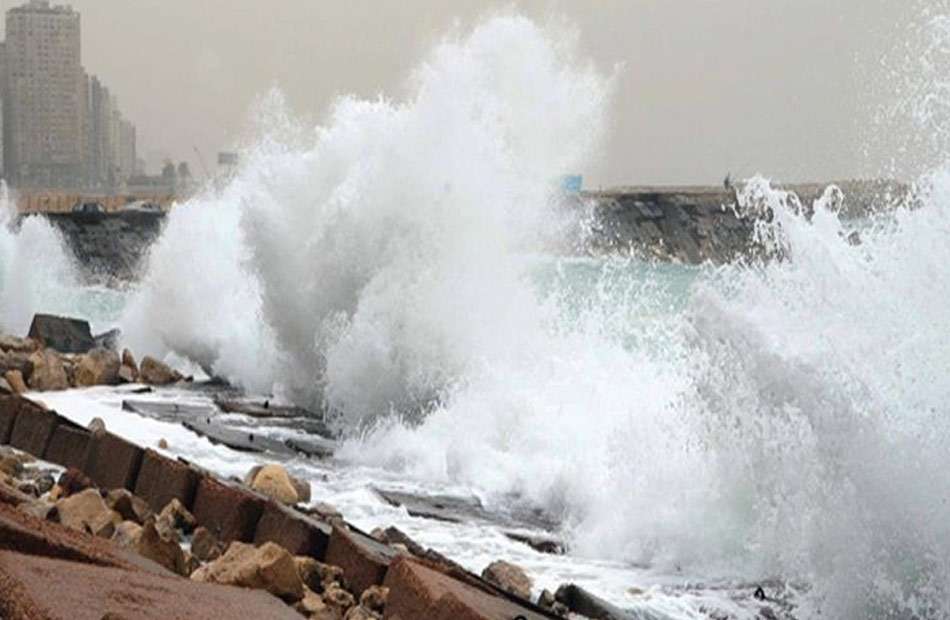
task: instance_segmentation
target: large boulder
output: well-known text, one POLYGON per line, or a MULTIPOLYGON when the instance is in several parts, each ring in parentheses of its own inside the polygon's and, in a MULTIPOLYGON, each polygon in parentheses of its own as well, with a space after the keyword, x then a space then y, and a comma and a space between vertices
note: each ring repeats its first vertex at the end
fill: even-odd
POLYGON ((502 560, 498 560, 492 563, 483 570, 482 577, 487 581, 510 593, 527 600, 531 600, 531 590, 533 586, 533 582, 524 570, 518 566, 502 560))
POLYGON ((158 527, 154 516, 149 516, 141 526, 133 521, 124 521, 117 525, 111 540, 121 546, 132 550, 144 557, 151 560, 175 573, 186 577, 190 575, 193 569, 188 557, 176 539, 158 527))
POLYGON ((57 509, 54 503, 41 499, 35 499, 18 505, 17 509, 33 516, 41 520, 47 521, 58 521, 57 509))
POLYGON ((23 376, 20 370, 9 370, 4 374, 4 378, 12 393, 19 395, 29 391, 23 376))
POLYGON ((202 562, 210 562, 219 558, 225 552, 225 547, 209 530, 204 527, 199 527, 194 530, 191 543, 191 552, 193 556, 202 562))
POLYGON ((80 470, 71 467, 66 469, 60 476, 57 482, 57 486, 62 497, 68 497, 72 495, 77 494, 87 489, 94 487, 92 480, 80 470))
POLYGON ((133 549, 135 548, 141 535, 142 527, 141 525, 132 521, 124 521, 116 526, 111 540, 122 547, 133 549))
POLYGON ((95 347, 118 352, 118 347, 121 340, 122 334, 121 330, 116 328, 94 336, 95 347))
POLYGON ((33 369, 33 364, 30 360, 31 356, 37 351, 30 351, 26 352, 18 351, 0 351, 0 372, 5 373, 16 370, 20 372, 24 378, 29 379, 33 369))
POLYGON ((309 620, 340 620, 340 617, 336 610, 328 606, 320 595, 306 588, 304 595, 293 607, 296 611, 309 620))
POLYGON ((380 615, 360 605, 349 608, 344 617, 343 620, 379 620, 380 615))
POLYGON ((585 617, 596 618, 607 620, 623 620, 629 617, 624 611, 574 584, 562 584, 555 593, 555 600, 572 613, 585 617))
POLYGON ((125 384, 135 383, 138 379, 138 373, 130 367, 123 364, 120 368, 118 374, 118 378, 120 383, 125 384))
POLYGON ((118 376, 120 383, 135 383, 139 378, 139 373, 138 366, 134 357, 129 349, 124 349, 121 358, 121 365, 118 374, 118 376))
POLYGON ((22 353, 31 353, 39 348, 39 344, 31 338, 21 338, 9 335, 0 335, 0 351, 22 353))
POLYGON ((294 560, 297 571, 303 582, 306 586, 315 592, 321 593, 334 584, 340 585, 343 581, 343 572, 341 568, 323 563, 309 556, 295 556, 294 560))
POLYGON ((356 598, 339 584, 333 583, 328 586, 322 594, 323 601, 331 608, 336 611, 339 617, 345 617, 348 611, 356 605, 356 598))
POLYGON ((383 613, 389 593, 389 588, 382 586, 372 586, 363 592, 360 598, 360 607, 370 611, 381 615, 383 613))
POLYGON ((135 523, 141 525, 152 515, 152 511, 146 502, 142 499, 134 495, 126 489, 114 489, 108 492, 105 499, 108 506, 115 511, 124 519, 135 523))
POLYGON ((138 366, 134 356, 130 350, 126 348, 122 351, 121 361, 122 365, 131 368, 137 376, 138 370, 138 366))
POLYGON ((284 467, 278 464, 269 464, 252 470, 244 480, 251 488, 284 504, 293 505, 299 500, 298 493, 290 476, 284 467))
POLYGON ((96 346, 88 322, 83 320, 43 314, 36 314, 33 319, 29 333, 30 338, 41 343, 44 347, 53 349, 62 353, 86 353, 96 346))
POLYGON ((260 547, 234 541, 225 554, 213 562, 201 567, 191 575, 191 580, 265 590, 287 602, 298 602, 304 595, 304 586, 298 574, 293 557, 284 549, 273 543, 266 543, 260 547))
POLYGON ((143 525, 133 547, 139 554, 158 563, 171 571, 183 576, 189 576, 189 567, 184 552, 177 539, 157 526, 155 518, 150 516, 143 525))
POLYGON ((311 500, 311 490, 309 481, 293 476, 289 476, 291 482, 297 495, 297 503, 309 503, 311 500))
POLYGON ((117 525, 122 521, 121 516, 110 508, 103 499, 98 490, 90 488, 60 500, 56 504, 61 524, 80 531, 85 531, 100 537, 111 538, 117 525))
POLYGON ((28 382, 29 388, 39 391, 55 391, 68 389, 70 385, 63 361, 57 353, 51 349, 46 349, 32 354, 29 359, 33 367, 28 382))
POLYGON ((23 464, 20 458, 11 452, 9 452, 0 454, 0 473, 4 474, 10 477, 15 478, 21 474, 23 470, 23 464))
POLYGON ((77 387, 84 387, 100 385, 114 385, 119 383, 120 358, 117 352, 106 349, 97 348, 82 356, 76 365, 74 382, 77 387))
POLYGON ((139 372, 139 379, 142 383, 159 386, 172 384, 182 380, 182 375, 165 364, 149 356, 143 358, 139 372))
POLYGON ((190 511, 188 511, 178 498, 173 498, 162 510, 159 515, 158 520, 161 526, 167 529, 174 530, 180 530, 186 534, 192 533, 196 526, 196 522, 195 518, 190 511))

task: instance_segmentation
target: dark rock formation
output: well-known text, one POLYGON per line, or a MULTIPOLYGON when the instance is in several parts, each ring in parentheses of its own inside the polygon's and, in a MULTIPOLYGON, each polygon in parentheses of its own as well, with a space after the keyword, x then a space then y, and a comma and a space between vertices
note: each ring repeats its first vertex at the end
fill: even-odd
POLYGON ((35 314, 29 332, 29 338, 42 344, 46 347, 62 353, 86 353, 96 347, 89 324, 86 320, 42 314, 35 314))

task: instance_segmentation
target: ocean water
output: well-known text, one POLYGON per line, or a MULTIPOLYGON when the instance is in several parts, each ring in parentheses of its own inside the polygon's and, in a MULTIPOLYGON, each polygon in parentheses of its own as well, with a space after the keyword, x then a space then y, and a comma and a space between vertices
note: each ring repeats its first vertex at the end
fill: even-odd
MULTIPOLYGON (((523 563, 543 588, 573 581, 648 618, 755 617, 765 604, 782 618, 950 618, 950 417, 950 334, 946 302, 950 297, 950 167, 937 167, 915 185, 915 206, 861 222, 862 245, 852 246, 837 213, 841 195, 831 187, 807 218, 794 200, 759 176, 746 182, 739 207, 752 214, 768 207, 775 216, 758 224, 759 239, 781 251, 784 260, 697 267, 645 263, 629 257, 591 257, 585 252, 589 214, 563 209, 552 180, 594 158, 607 124, 612 79, 577 55, 574 36, 513 16, 499 16, 439 43, 410 77, 405 99, 340 99, 318 127, 303 126, 288 114, 277 92, 260 103, 258 136, 245 151, 242 168, 228 186, 177 206, 140 282, 125 292, 84 288, 52 229, 34 220, 15 233, 0 227, 0 325, 21 333, 35 310, 85 314, 100 328, 121 325, 128 347, 202 367, 249 390, 327 411, 346 439, 332 463, 290 463, 311 480, 316 494, 365 527, 394 523, 477 571, 497 556, 523 563), (507 540, 492 528, 424 522, 383 504, 369 489, 373 485, 478 496, 488 508, 533 507, 553 517, 570 550, 566 556, 544 556, 507 540), (757 602, 751 595, 760 583, 775 602, 757 602)), ((98 414, 120 431, 149 444, 167 436, 174 451, 226 473, 242 474, 253 461, 168 425, 119 412, 120 391, 97 389, 42 397, 79 422, 98 414)), ((157 398, 201 399, 195 394, 168 392, 157 398)))

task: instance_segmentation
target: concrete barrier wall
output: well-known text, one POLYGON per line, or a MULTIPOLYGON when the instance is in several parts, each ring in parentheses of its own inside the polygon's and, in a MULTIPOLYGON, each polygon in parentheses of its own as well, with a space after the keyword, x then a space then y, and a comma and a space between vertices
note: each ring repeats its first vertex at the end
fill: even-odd
POLYGON ((341 568, 347 584, 357 597, 369 587, 386 583, 402 598, 386 609, 385 618, 409 618, 407 610, 428 608, 427 617, 484 619, 506 617, 544 620, 558 617, 530 602, 519 598, 452 564, 441 564, 430 559, 403 557, 398 551, 339 519, 332 524, 302 514, 236 482, 224 479, 182 460, 175 460, 135 445, 108 432, 82 429, 69 420, 25 398, 17 396, 1 396, 0 401, 0 439, 45 460, 67 467, 75 462, 77 448, 82 448, 84 465, 78 470, 104 489, 121 488, 132 489, 156 511, 175 498, 192 513, 199 524, 226 542, 276 543, 296 555, 305 555, 341 568), (427 579, 414 581, 413 588, 399 581, 419 570, 427 579), (403 573, 390 577, 391 567, 402 565, 403 573), (68 439, 77 441, 77 446, 57 444, 68 439))

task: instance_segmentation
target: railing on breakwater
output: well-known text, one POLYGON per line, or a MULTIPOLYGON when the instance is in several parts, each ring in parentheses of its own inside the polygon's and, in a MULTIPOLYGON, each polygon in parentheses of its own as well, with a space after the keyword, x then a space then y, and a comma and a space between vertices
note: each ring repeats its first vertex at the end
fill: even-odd
POLYGON ((14 199, 18 212, 23 214, 40 213, 70 213, 79 205, 88 204, 98 204, 104 212, 117 212, 131 205, 145 203, 155 205, 166 212, 177 198, 173 194, 144 192, 107 194, 91 192, 80 192, 18 189, 13 192, 14 199))

